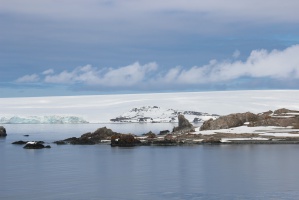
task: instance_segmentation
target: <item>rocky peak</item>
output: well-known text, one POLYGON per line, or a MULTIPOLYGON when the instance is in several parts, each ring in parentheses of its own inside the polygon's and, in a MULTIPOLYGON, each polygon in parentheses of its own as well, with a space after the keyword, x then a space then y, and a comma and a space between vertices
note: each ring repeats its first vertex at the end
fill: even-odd
POLYGON ((180 115, 182 114, 178 115, 178 127, 174 127, 173 132, 179 132, 177 131, 183 132, 187 132, 192 130, 193 129, 193 125, 183 116, 185 115, 180 115))

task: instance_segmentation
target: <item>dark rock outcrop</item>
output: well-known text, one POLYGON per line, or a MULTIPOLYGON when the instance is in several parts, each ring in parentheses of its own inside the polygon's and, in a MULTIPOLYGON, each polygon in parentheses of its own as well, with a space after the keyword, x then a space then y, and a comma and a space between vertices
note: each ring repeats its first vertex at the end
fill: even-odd
POLYGON ((6 137, 7 136, 6 129, 2 126, 0 126, 0 137, 6 137))
POLYGON ((171 132, 168 130, 163 130, 161 131, 160 131, 159 135, 165 135, 171 132))
POLYGON ((174 127, 173 130, 173 132, 179 132, 183 133, 188 132, 193 130, 193 125, 183 116, 185 115, 178 115, 178 127, 174 127))
POLYGON ((42 144, 45 142, 40 141, 38 142, 27 142, 25 146, 22 148, 27 149, 40 149, 47 148, 51 148, 51 147, 50 145, 46 145, 42 144))
POLYGON ((129 134, 119 134, 117 135, 113 135, 111 138, 111 146, 114 147, 118 146, 119 147, 131 147, 141 144, 140 140, 136 139, 133 135, 129 134))
POLYGON ((115 135, 119 135, 120 134, 112 131, 112 130, 105 127, 104 127, 97 129, 95 132, 91 133, 91 132, 83 134, 78 138, 74 137, 59 141, 55 141, 54 143, 59 144, 66 144, 83 145, 92 145, 101 143, 101 140, 110 140, 111 136, 115 135))
POLYGON ((29 141, 25 141, 19 140, 21 141, 16 141, 11 144, 23 145, 27 143, 29 141))

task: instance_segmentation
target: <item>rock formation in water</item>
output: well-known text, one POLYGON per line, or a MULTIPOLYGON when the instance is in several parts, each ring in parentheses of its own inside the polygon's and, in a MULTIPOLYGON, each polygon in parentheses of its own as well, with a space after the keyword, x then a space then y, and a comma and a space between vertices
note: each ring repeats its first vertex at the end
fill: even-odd
POLYGON ((54 143, 59 144, 71 144, 88 145, 99 144, 103 140, 110 140, 111 136, 115 135, 119 135, 119 133, 112 131, 112 130, 105 127, 104 127, 97 129, 95 132, 91 133, 91 132, 80 135, 82 136, 78 138, 74 137, 59 141, 54 142, 54 143))
POLYGON ((0 126, 0 137, 6 137, 7 136, 6 129, 2 126, 0 126))
POLYGON ((46 145, 42 144, 45 142, 27 142, 25 146, 22 148, 27 149, 40 149, 47 148, 51 148, 51 147, 50 145, 46 145))

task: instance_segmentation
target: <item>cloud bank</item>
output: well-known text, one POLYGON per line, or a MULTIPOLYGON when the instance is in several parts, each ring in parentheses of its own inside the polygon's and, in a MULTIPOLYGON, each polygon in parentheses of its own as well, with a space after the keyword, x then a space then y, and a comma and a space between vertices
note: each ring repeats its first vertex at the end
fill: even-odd
POLYGON ((16 82, 20 83, 27 82, 38 82, 50 84, 57 84, 73 86, 79 85, 96 90, 106 88, 138 90, 145 88, 150 89, 167 88, 165 89, 187 88, 191 86, 199 86, 209 84, 220 84, 238 80, 245 77, 248 79, 258 79, 287 80, 288 82, 292 80, 299 81, 299 45, 294 45, 282 50, 276 50, 268 51, 263 49, 259 50, 253 50, 245 61, 237 60, 236 59, 239 52, 233 54, 233 59, 224 60, 224 61, 211 60, 208 64, 201 66, 194 66, 190 68, 179 66, 175 66, 167 70, 160 69, 157 63, 153 62, 142 65, 138 62, 125 66, 117 68, 100 68, 89 65, 77 67, 71 70, 64 70, 56 73, 51 68, 38 74, 26 75, 17 79, 16 82))

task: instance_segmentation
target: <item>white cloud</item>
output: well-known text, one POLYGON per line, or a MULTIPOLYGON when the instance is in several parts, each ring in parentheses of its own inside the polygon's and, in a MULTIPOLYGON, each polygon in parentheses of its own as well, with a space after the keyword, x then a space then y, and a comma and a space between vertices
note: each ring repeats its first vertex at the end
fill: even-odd
POLYGON ((58 74, 46 75, 44 81, 48 83, 64 84, 68 84, 81 83, 89 85, 98 85, 115 87, 132 86, 146 80, 146 74, 156 70, 158 65, 155 63, 150 63, 143 65, 141 65, 137 62, 130 65, 114 69, 115 68, 111 68, 101 69, 93 67, 90 65, 75 68, 73 71, 69 71, 65 70, 58 74))
MULTIPOLYGON (((263 49, 252 51, 248 58, 244 61, 237 60, 235 61, 224 61, 220 62, 216 60, 212 60, 206 65, 187 68, 179 66, 174 67, 166 71, 159 70, 157 63, 150 63, 142 65, 138 62, 125 66, 117 68, 98 68, 87 65, 82 67, 78 67, 70 71, 65 70, 59 73, 55 73, 51 71, 43 72, 44 76, 43 81, 47 83, 64 84, 81 84, 91 86, 121 88, 125 87, 135 89, 143 87, 149 87, 170 86, 174 87, 178 85, 196 85, 214 83, 219 83, 234 80, 242 77, 257 78, 266 78, 291 80, 292 79, 299 79, 299 45, 295 45, 283 50, 276 50, 268 51, 263 49)), ((34 82, 39 80, 38 74, 26 75, 18 79, 17 82, 34 82)))
POLYGON ((21 83, 27 83, 38 82, 39 80, 39 76, 36 74, 32 74, 30 75, 26 75, 21 77, 16 80, 16 82, 21 83))
POLYGON ((49 70, 45 70, 45 71, 41 73, 44 75, 53 74, 54 72, 54 70, 52 69, 47 69, 49 70))
POLYGON ((240 61, 228 62, 227 61, 219 62, 212 61, 207 65, 200 67, 196 66, 186 70, 182 70, 173 81, 177 81, 182 84, 189 84, 212 83, 233 80, 242 77, 246 76, 254 78, 260 78, 267 77, 277 79, 299 78, 299 57, 296 55, 299 55, 299 45, 295 45, 281 51, 275 50, 269 52, 265 50, 253 50, 245 62, 240 61))

